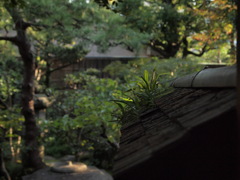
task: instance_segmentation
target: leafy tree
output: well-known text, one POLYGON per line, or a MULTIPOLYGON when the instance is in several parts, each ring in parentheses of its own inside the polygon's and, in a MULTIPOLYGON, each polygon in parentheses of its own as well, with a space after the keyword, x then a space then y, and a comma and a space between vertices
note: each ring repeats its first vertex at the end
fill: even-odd
MULTIPOLYGON (((70 14, 66 14, 57 21, 55 15, 49 16, 46 21, 42 22, 47 28, 39 26, 34 28, 40 28, 41 31, 36 34, 35 32, 31 33, 31 36, 34 41, 36 50, 36 56, 39 63, 40 74, 45 76, 45 85, 49 87, 49 75, 55 71, 80 61, 87 53, 91 49, 91 45, 95 44, 99 47, 99 51, 105 51, 110 46, 115 46, 121 44, 137 51, 140 47, 142 42, 145 42, 148 37, 148 35, 137 32, 125 26, 123 17, 113 13, 113 12, 104 8, 100 8, 97 4, 93 3, 91 4, 83 1, 80 7, 75 1, 75 6, 73 2, 66 8, 66 12, 72 7, 70 14), (55 28, 61 28, 60 32, 55 28), (53 27, 52 24, 56 24, 53 27)), ((31 17, 34 19, 39 16, 41 16, 41 10, 38 15, 37 12, 30 12, 30 14, 34 14, 36 17, 31 17)), ((55 12, 52 14, 59 14, 62 12, 55 12)))
POLYGON ((19 57, 17 56, 15 50, 14 52, 14 47, 12 50, 12 45, 9 43, 3 43, 5 44, 0 44, 0 48, 2 52, 0 56, 0 70, 1 74, 0 79, 0 109, 8 109, 12 107, 15 103, 14 102, 14 95, 19 92, 21 85, 21 77, 18 75, 22 73, 22 68, 18 68, 22 66, 22 62, 18 60, 19 57))
POLYGON ((216 0, 212 1, 206 1, 198 3, 188 3, 189 10, 195 15, 202 18, 202 20, 206 22, 206 27, 200 31, 196 31, 189 39, 184 39, 183 44, 184 42, 183 56, 190 54, 201 56, 207 51, 213 49, 220 48, 221 44, 227 45, 226 41, 230 47, 230 53, 234 55, 235 49, 234 45, 235 33, 235 27, 234 23, 236 6, 233 2, 225 0, 216 0), (202 50, 197 54, 188 50, 189 43, 192 44, 193 42, 197 45, 203 46, 202 50))
POLYGON ((11 17, 17 33, 16 36, 4 36, 0 37, 0 40, 10 41, 12 43, 17 46, 23 62, 24 70, 23 84, 22 93, 23 94, 22 101, 22 112, 25 118, 25 124, 26 130, 24 139, 25 139, 26 152, 25 153, 26 157, 23 159, 23 163, 24 163, 26 167, 31 167, 35 169, 38 169, 44 166, 44 164, 41 159, 39 155, 37 138, 39 133, 37 125, 35 119, 33 95, 34 97, 34 82, 35 64, 33 56, 29 39, 27 37, 26 31, 31 25, 24 20, 22 16, 19 12, 18 9, 5 4, 5 8, 11 17))
POLYGON ((37 61, 38 66, 37 68, 39 73, 38 75, 40 79, 42 75, 45 76, 45 84, 48 88, 49 84, 49 78, 52 72, 68 66, 75 63, 83 57, 87 52, 88 45, 90 40, 88 38, 92 32, 92 30, 96 24, 94 21, 95 17, 94 16, 96 7, 90 6, 84 1, 80 1, 73 3, 68 3, 67 5, 62 2, 54 2, 48 3, 44 2, 35 2, 31 4, 31 7, 29 6, 27 14, 29 19, 35 23, 36 25, 29 34, 33 41, 36 50, 34 55, 37 61), (41 23, 37 22, 48 7, 48 16, 41 18, 41 23), (38 12, 34 12, 34 8, 38 8, 40 10, 38 12), (55 7, 56 5, 62 8, 56 9, 55 7), (77 3, 81 3, 80 5, 77 3))
MULTIPOLYGON (((75 74, 71 74, 66 77, 66 83, 75 89, 61 92, 54 92, 56 99, 54 105, 48 109, 48 121, 45 122, 43 128, 47 129, 46 139, 47 153, 53 155, 74 153, 78 158, 78 154, 82 152, 91 152, 90 162, 98 167, 108 169, 112 165, 113 157, 117 148, 117 142, 119 142, 119 125, 116 118, 112 113, 116 114, 116 105, 112 102, 113 96, 119 88, 118 82, 116 80, 108 79, 102 79, 98 78, 94 75, 88 75, 93 73, 93 69, 91 72, 82 72, 75 74), (78 85, 78 89, 75 88, 73 84, 78 85), (66 149, 63 144, 69 144, 66 149)), ((95 70, 93 74, 96 74, 95 70)))
POLYGON ((34 98, 35 87, 34 83, 35 79, 36 60, 43 60, 48 63, 51 63, 51 59, 59 58, 63 63, 70 61, 75 61, 86 53, 87 43, 91 42, 99 46, 101 51, 106 50, 109 45, 124 44, 132 48, 139 46, 139 38, 143 43, 147 37, 122 25, 124 21, 122 17, 113 13, 109 10, 100 8, 96 4, 81 0, 70 1, 66 0, 57 1, 33 0, 27 0, 24 7, 15 6, 5 3, 1 10, 2 17, 1 28, 6 30, 6 35, 0 37, 0 41, 8 41, 15 45, 18 49, 23 65, 22 106, 22 113, 25 119, 25 134, 24 139, 25 145, 23 163, 24 167, 29 167, 33 169, 38 169, 44 167, 44 164, 39 156, 38 143, 39 130, 36 122, 34 110, 34 98), (12 35, 9 28, 15 29, 16 35, 12 35), (48 49, 43 49, 46 44, 48 49))
POLYGON ((46 37, 39 38, 41 37, 38 36, 33 38, 37 40, 37 42, 35 46, 37 51, 36 50, 37 70, 37 77, 38 81, 42 80, 45 87, 50 87, 50 77, 52 73, 56 71, 71 65, 80 61, 84 55, 86 55, 87 50, 86 47, 88 47, 87 42, 85 42, 85 46, 83 48, 83 44, 73 45, 77 42, 73 41, 70 44, 65 42, 58 36, 59 37, 54 38, 54 37, 47 34, 46 37), (54 42, 57 42, 61 44, 61 46, 55 44, 54 42), (60 39, 56 41, 57 38, 59 38, 60 39))
POLYGON ((178 8, 181 6, 171 1, 142 1, 144 0, 136 1, 130 0, 128 1, 123 1, 121 4, 120 2, 118 7, 119 13, 125 14, 127 24, 134 29, 138 29, 142 32, 146 32, 151 35, 151 39, 148 45, 153 49, 159 53, 161 57, 165 58, 174 57, 179 50, 181 42, 181 38, 182 38, 180 34, 183 22, 184 22, 186 15, 178 11, 178 8), (141 16, 138 15, 141 14, 141 16))
POLYGON ((225 0, 203 1, 188 0, 180 1, 164 0, 160 1, 150 0, 146 1, 142 0, 139 1, 130 0, 119 2, 117 7, 113 10, 120 13, 125 16, 127 24, 134 29, 151 34, 151 39, 148 44, 153 49, 159 53, 161 58, 175 57, 178 52, 182 51, 182 55, 184 58, 189 55, 200 56, 212 49, 216 48, 216 45, 223 42, 226 42, 226 34, 232 35, 233 26, 233 19, 234 5, 230 2, 225 0))
POLYGON ((11 47, 10 43, 1 43, 0 45, 2 52, 0 55, 0 73, 1 71, 0 80, 0 137, 0 177, 4 175, 6 179, 10 179, 6 170, 4 166, 4 159, 7 158, 12 160, 10 161, 14 163, 20 158, 21 136, 16 133, 21 131, 21 125, 23 121, 23 117, 20 113, 19 105, 16 101, 18 93, 20 89, 21 79, 19 76, 22 70, 22 69, 18 67, 23 65, 17 59, 16 54, 9 46, 11 47), (15 139, 17 140, 15 143, 15 139))

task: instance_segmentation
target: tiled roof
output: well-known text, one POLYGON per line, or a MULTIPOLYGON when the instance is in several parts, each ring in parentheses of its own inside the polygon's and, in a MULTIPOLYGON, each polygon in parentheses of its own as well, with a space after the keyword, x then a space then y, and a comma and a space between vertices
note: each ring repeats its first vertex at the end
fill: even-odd
POLYGON ((115 161, 114 170, 114 174, 117 175, 153 157, 155 153, 165 149, 170 145, 175 143, 187 136, 190 131, 201 124, 205 123, 219 116, 224 113, 234 109, 236 102, 236 95, 234 88, 209 89, 178 88, 173 92, 156 100, 157 106, 142 113, 140 119, 131 121, 123 125, 121 132, 122 134, 120 148, 115 161))

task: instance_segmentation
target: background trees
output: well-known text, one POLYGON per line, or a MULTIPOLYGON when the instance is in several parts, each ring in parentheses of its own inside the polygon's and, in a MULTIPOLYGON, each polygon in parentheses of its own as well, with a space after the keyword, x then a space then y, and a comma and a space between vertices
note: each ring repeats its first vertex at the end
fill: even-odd
POLYGON ((1 10, 3 17, 1 24, 5 31, 4 35, 0 37, 0 40, 10 42, 17 47, 23 64, 22 104, 22 112, 25 118, 25 126, 24 141, 25 145, 23 162, 24 166, 34 169, 38 169, 44 166, 44 164, 39 156, 38 143, 39 132, 35 117, 34 106, 35 80, 35 74, 37 62, 43 60, 46 64, 46 85, 48 82, 48 75, 53 71, 50 67, 52 63, 51 61, 56 59, 61 60, 63 67, 83 57, 87 51, 89 42, 99 45, 102 51, 106 49, 111 44, 126 44, 130 47, 132 46, 137 47, 140 43, 134 39, 142 37, 141 42, 147 36, 142 36, 134 31, 125 27, 122 27, 124 22, 120 16, 115 14, 108 10, 99 8, 96 4, 88 2, 84 0, 69 1, 65 0, 48 2, 43 0, 39 1, 31 0, 28 1, 19 1, 20 5, 13 3, 5 2, 1 10), (135 36, 127 36, 127 33, 133 33, 135 36), (20 6, 24 2, 24 7, 20 6), (116 28, 113 32, 111 28, 116 28))
MULTIPOLYGON (((236 39, 234 20, 236 7, 232 1, 223 0, 205 1, 186 0, 182 1, 172 0, 157 1, 153 0, 144 1, 124 0, 113 1, 107 0, 55 0, 51 1, 39 0, 13 0, 1 2, 0 13, 2 18, 0 22, 1 35, 0 74, 0 106, 1 110, 0 115, 0 127, 4 126, 2 122, 11 119, 21 120, 23 116, 13 117, 9 115, 19 111, 18 107, 14 106, 16 93, 22 93, 22 110, 25 120, 25 143, 23 165, 36 169, 41 168, 44 164, 39 156, 38 143, 39 132, 34 111, 34 94, 36 90, 36 80, 44 87, 42 92, 51 91, 44 88, 49 86, 49 77, 54 71, 80 61, 86 54, 92 44, 98 45, 100 51, 104 51, 111 46, 121 45, 136 53, 143 46, 149 46, 158 53, 160 59, 167 59, 160 61, 156 58, 135 61, 125 65, 118 62, 106 68, 105 71, 112 75, 117 80, 100 80, 96 77, 89 76, 85 74, 73 75, 65 79, 70 81, 72 76, 77 81, 84 79, 84 82, 76 82, 81 84, 81 89, 73 94, 79 99, 75 99, 67 93, 63 95, 56 92, 61 97, 66 98, 62 104, 59 100, 59 112, 64 117, 51 117, 48 125, 55 124, 54 128, 60 132, 69 133, 74 138, 79 137, 79 132, 87 132, 94 127, 98 130, 90 136, 97 136, 102 135, 110 144, 114 142, 112 132, 117 132, 116 124, 109 122, 113 117, 109 115, 115 111, 113 105, 109 103, 109 97, 113 98, 114 89, 123 89, 127 86, 130 90, 136 82, 136 75, 140 76, 146 69, 151 71, 155 68, 161 73, 169 73, 161 81, 184 74, 184 71, 191 72, 199 67, 195 66, 198 61, 193 62, 189 55, 199 56, 209 55, 210 50, 217 50, 220 54, 222 46, 234 56, 236 39), (186 61, 180 61, 179 57, 187 58, 186 61), (128 82, 119 88, 118 84, 128 82), (102 112, 101 106, 106 109, 102 112), (97 118, 100 113, 102 118, 97 118), (109 86, 109 91, 105 90, 109 86), (68 125, 67 129, 64 123, 68 125), (107 131, 103 130, 107 127, 107 131)), ((48 137, 56 140, 57 134, 52 130, 48 137)), ((216 60, 218 55, 214 52, 214 56, 216 60)), ((226 60, 231 59, 226 55, 226 60)), ((49 139, 48 143, 53 142, 49 139)))
POLYGON ((234 3, 225 0, 217 1, 219 0, 211 1, 196 1, 192 0, 178 1, 159 1, 151 0, 147 1, 141 0, 137 2, 132 0, 119 2, 117 7, 113 9, 114 11, 124 15, 126 19, 126 23, 132 28, 150 34, 151 38, 148 44, 151 48, 158 52, 162 58, 176 57, 177 54, 182 53, 182 57, 184 58, 189 55, 201 56, 210 50, 218 48, 232 36, 234 36, 234 29, 233 24, 235 15, 234 14, 234 10, 235 8, 234 3))
POLYGON ((24 137, 26 149, 24 153, 25 157, 23 163, 26 167, 30 167, 34 169, 38 169, 44 166, 44 165, 39 155, 38 145, 37 138, 39 134, 38 128, 36 124, 35 118, 34 107, 34 85, 35 63, 34 58, 31 49, 31 45, 26 34, 26 30, 32 25, 25 21, 17 9, 10 6, 6 4, 5 8, 11 17, 16 30, 16 36, 4 36, 0 37, 0 41, 1 40, 9 41, 18 47, 18 51, 21 56, 23 63, 24 70, 22 90, 22 112, 25 118, 25 137, 24 137))

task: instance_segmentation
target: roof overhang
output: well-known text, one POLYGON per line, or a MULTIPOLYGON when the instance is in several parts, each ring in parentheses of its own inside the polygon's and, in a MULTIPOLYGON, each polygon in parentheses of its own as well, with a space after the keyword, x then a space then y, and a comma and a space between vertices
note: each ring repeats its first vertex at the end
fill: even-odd
POLYGON ((176 88, 187 88, 191 87, 200 88, 209 88, 214 87, 212 88, 229 87, 236 87, 236 72, 237 70, 236 65, 232 65, 234 66, 221 67, 217 68, 205 68, 202 70, 193 74, 178 78, 177 79, 173 81, 172 86, 176 88))

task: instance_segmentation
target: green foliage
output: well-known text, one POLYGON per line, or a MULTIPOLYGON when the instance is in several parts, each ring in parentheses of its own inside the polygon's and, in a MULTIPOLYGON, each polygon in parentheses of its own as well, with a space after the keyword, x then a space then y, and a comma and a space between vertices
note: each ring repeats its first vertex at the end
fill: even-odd
POLYGON ((0 113, 0 123, 1 127, 3 127, 7 129, 10 129, 8 128, 12 127, 17 131, 21 131, 22 127, 23 126, 21 126, 24 120, 24 119, 20 112, 21 112, 20 108, 16 107, 12 107, 14 108, 11 108, 7 110, 1 110, 0 113))
POLYGON ((235 59, 234 61, 231 57, 231 53, 228 51, 230 51, 228 45, 226 44, 221 45, 217 46, 217 48, 213 50, 208 52, 208 53, 203 55, 202 58, 203 64, 204 62, 206 63, 210 62, 211 63, 224 63, 229 65, 234 63, 235 59))
POLYGON ((5 51, 0 54, 0 131, 4 130, 6 132, 1 132, 1 138, 3 138, 3 144, 1 144, 5 151, 7 157, 12 158, 16 157, 11 157, 10 148, 19 149, 20 144, 18 144, 13 141, 10 147, 9 143, 5 142, 4 141, 9 141, 9 139, 16 139, 19 135, 22 130, 22 124, 25 118, 21 114, 21 110, 19 106, 20 102, 17 100, 20 92, 21 76, 18 74, 22 73, 22 69, 20 68, 22 64, 15 55, 14 51, 8 48, 13 46, 7 43, 0 45, 1 49, 5 51))
POLYGON ((8 172, 10 176, 10 178, 11 176, 13 180, 19 180, 23 179, 21 177, 25 175, 23 172, 23 169, 20 163, 8 162, 4 165, 7 167, 8 172))
POLYGON ((46 141, 45 144, 46 148, 45 149, 45 154, 52 156, 56 158, 60 158, 67 154, 72 154, 73 152, 71 147, 69 147, 69 143, 65 143, 69 141, 66 140, 64 135, 69 135, 67 134, 61 134, 64 132, 59 131, 58 133, 56 130, 52 130, 54 131, 51 131, 52 135, 52 137, 46 137, 45 140, 46 141))
POLYGON ((67 85, 69 87, 73 89, 80 88, 85 88, 87 83, 88 83, 95 80, 100 74, 100 71, 96 69, 92 68, 89 69, 84 72, 81 72, 73 74, 67 74, 65 78, 65 82, 67 85))
POLYGON ((124 81, 124 78, 126 74, 128 74, 131 67, 131 65, 129 64, 124 64, 120 62, 122 61, 115 61, 113 62, 104 68, 103 72, 108 74, 113 78, 118 78, 123 81, 124 81))
POLYGON ((181 58, 161 59, 157 58, 153 57, 154 58, 147 58, 130 61, 129 62, 128 64, 124 64, 120 62, 114 62, 106 67, 103 72, 109 73, 113 78, 120 78, 123 82, 127 83, 127 87, 129 90, 132 86, 135 86, 138 79, 144 72, 146 70, 149 72, 157 71, 156 72, 163 75, 160 78, 161 83, 170 83, 171 79, 188 74, 195 72, 203 68, 203 66, 199 64, 204 62, 208 63, 207 59, 195 58, 179 59, 181 58))
MULTIPOLYGON (((93 44, 98 46, 98 50, 102 52, 106 51, 111 46, 122 44, 132 49, 137 52, 141 48, 142 44, 148 41, 149 35, 138 30, 135 30, 125 25, 125 19, 120 15, 115 13, 108 9, 101 7, 92 1, 80 0, 71 1, 65 0, 60 1, 56 0, 51 1, 39 0, 27 0, 25 6, 21 8, 15 8, 15 11, 20 13, 24 21, 30 25, 30 26, 27 30, 29 38, 33 43, 30 45, 34 46, 35 52, 34 56, 38 64, 38 68, 40 72, 38 79, 41 79, 46 86, 49 87, 49 77, 52 72, 82 60, 83 58, 88 52, 93 44)), ((1 9, 2 18, 0 22, 0 29, 5 29, 7 34, 13 30, 13 22, 6 9, 2 8, 1 9)))
POLYGON ((141 113, 143 111, 149 108, 155 107, 155 99, 169 92, 170 90, 164 86, 164 85, 159 82, 161 75, 159 74, 154 70, 151 74, 146 70, 145 69, 143 76, 141 76, 134 87, 126 92, 122 98, 121 96, 119 100, 114 100, 114 101, 120 108, 122 112, 122 115, 121 120, 124 121, 124 120, 137 119, 141 113))
MULTIPOLYGON (((65 91, 55 91, 51 89, 46 90, 47 94, 52 95, 54 103, 48 110, 48 119, 40 124, 45 136, 46 153, 59 157, 66 154, 76 154, 82 151, 88 151, 92 153, 92 163, 101 167, 107 167, 113 156, 115 148, 113 144, 119 142, 119 134, 120 124, 119 119, 128 121, 138 117, 144 109, 155 106, 155 98, 169 92, 168 86, 174 78, 200 70, 202 67, 199 63, 211 60, 228 62, 229 57, 227 52, 234 52, 227 41, 234 32, 232 23, 234 15, 233 7, 226 1, 196 1, 186 0, 182 1, 128 0, 119 0, 117 6, 113 5, 116 1, 94 0, 107 8, 100 7, 92 1, 80 0, 54 0, 50 1, 42 0, 6 0, 3 2, 9 4, 21 13, 23 20, 32 25, 28 30, 29 39, 34 43, 34 55, 38 65, 40 75, 48 75, 56 70, 81 60, 86 54, 92 44, 99 46, 99 51, 104 52, 109 46, 122 45, 137 53, 141 48, 142 44, 147 44, 160 54, 161 58, 177 57, 183 51, 200 53, 206 43, 208 51, 215 48, 214 52, 203 55, 202 60, 190 58, 182 60, 178 58, 165 59, 151 58, 132 61, 127 64, 116 62, 105 68, 104 72, 108 73, 115 79, 98 79, 99 72, 93 69, 80 73, 67 75, 65 81, 71 90, 65 91), (187 43, 183 44, 185 38, 187 43)), ((22 72, 22 65, 16 56, 16 51, 10 44, 1 44, 0 67, 0 126, 7 129, 12 127, 15 132, 20 131, 23 118, 20 114, 20 109, 14 105, 13 96, 19 92, 22 72)), ((13 26, 12 20, 4 7, 0 7, 1 18, 0 27, 8 37, 13 26)), ((7 138, 16 136, 8 133, 7 138)))
MULTIPOLYGON (((109 100, 113 99, 113 94, 118 87, 118 82, 111 79, 100 79, 95 76, 86 74, 89 73, 97 73, 91 70, 86 73, 80 73, 76 75, 69 75, 66 79, 67 81, 81 84, 80 89, 57 92, 54 93, 56 98, 51 108, 48 109, 48 120, 43 122, 42 127, 46 132, 46 145, 47 153, 57 155, 54 153, 62 148, 61 155, 64 153, 77 154, 83 151, 88 151, 92 153, 93 158, 96 153, 107 151, 112 151, 113 148, 111 144, 119 142, 119 129, 120 127, 116 117, 112 115, 117 113, 117 105, 109 100), (62 145, 67 144, 68 146, 68 150, 62 145), (75 78, 80 77, 82 78, 75 78)), ((107 157, 101 157, 104 159, 91 159, 91 163, 102 167, 101 163, 107 157)))
POLYGON ((132 28, 140 30, 140 31, 151 35, 148 45, 158 52, 160 57, 164 58, 175 57, 181 53, 188 53, 183 55, 194 55, 199 56, 213 49, 218 45, 224 43, 230 44, 229 41, 230 37, 234 30, 233 25, 234 27, 235 7, 233 2, 225 0, 221 1, 195 1, 191 0, 177 1, 159 1, 151 0, 147 1, 141 0, 136 1, 132 0, 124 0, 119 2, 117 7, 114 11, 118 12, 126 17, 126 25, 132 28), (187 43, 183 42, 186 37, 187 43), (185 49, 186 51, 181 51, 185 49))
MULTIPOLYGON (((20 91, 21 83, 21 76, 18 75, 21 73, 22 73, 22 68, 18 68, 23 64, 16 58, 18 57, 14 57, 15 55, 14 51, 7 49, 13 47, 9 44, 4 44, 6 45, 1 44, 0 46, 4 51, 4 53, 1 53, 0 56, 0 100, 6 103, 6 105, 11 106, 12 102, 13 101, 12 96, 20 91)), ((1 110, 1 106, 0 108, 1 110)))
POLYGON ((184 60, 176 58, 168 59, 148 58, 150 59, 142 59, 131 61, 127 64, 123 64, 119 62, 115 62, 107 66, 104 70, 105 72, 110 74, 112 77, 117 79, 120 78, 123 84, 121 89, 124 93, 120 95, 115 94, 115 98, 114 102, 118 105, 122 113, 119 119, 124 123, 131 120, 138 119, 141 112, 148 108, 155 107, 155 99, 167 93, 171 92, 170 85, 174 78, 195 72, 200 70, 204 67, 200 63, 204 61, 197 59, 191 59, 189 58, 184 60))

